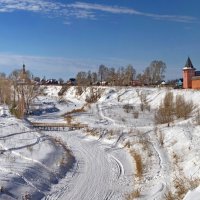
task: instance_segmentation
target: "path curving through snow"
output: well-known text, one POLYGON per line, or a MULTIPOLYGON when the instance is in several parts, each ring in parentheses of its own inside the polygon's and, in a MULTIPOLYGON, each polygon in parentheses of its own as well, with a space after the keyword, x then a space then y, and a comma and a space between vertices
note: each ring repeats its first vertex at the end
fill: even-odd
POLYGON ((57 199, 62 200, 119 200, 125 199, 125 195, 131 191, 132 175, 132 166, 131 159, 128 154, 124 149, 118 148, 111 148, 111 145, 92 139, 87 138, 89 137, 82 136, 80 132, 57 132, 51 134, 61 137, 67 144, 74 155, 76 159, 76 163, 71 171, 67 173, 66 177, 60 181, 57 185, 53 185, 51 190, 49 194, 44 199, 55 200, 57 199))

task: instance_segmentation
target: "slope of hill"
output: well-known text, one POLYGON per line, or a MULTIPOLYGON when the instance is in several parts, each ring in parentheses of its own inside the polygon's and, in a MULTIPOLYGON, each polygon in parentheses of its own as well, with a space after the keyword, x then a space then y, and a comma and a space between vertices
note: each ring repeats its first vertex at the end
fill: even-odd
POLYGON ((171 124, 156 124, 154 117, 156 111, 169 89, 161 88, 90 87, 71 87, 61 96, 57 95, 62 87, 56 86, 46 86, 45 91, 46 95, 39 97, 36 103, 40 104, 40 112, 27 118, 31 121, 54 123, 60 122, 71 124, 87 124, 86 128, 79 130, 47 131, 35 131, 25 121, 17 120, 11 116, 1 119, 0 129, 1 163, 1 191, 0 195, 1 199, 15 199, 30 194, 32 198, 57 199, 86 200, 90 199, 97 200, 108 199, 112 200, 135 199, 183 199, 187 200, 194 199, 199 196, 200 172, 200 159, 199 138, 200 127, 197 122, 200 95, 200 91, 188 90, 170 90, 175 97, 182 94, 187 102, 192 100, 196 107, 187 119, 175 119, 171 124))

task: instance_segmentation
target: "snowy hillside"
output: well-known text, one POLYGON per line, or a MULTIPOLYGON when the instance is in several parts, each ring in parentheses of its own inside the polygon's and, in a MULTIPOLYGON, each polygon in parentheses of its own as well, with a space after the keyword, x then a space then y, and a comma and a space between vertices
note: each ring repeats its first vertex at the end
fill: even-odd
POLYGON ((182 199, 187 200, 199 198, 200 172, 200 151, 199 147, 200 137, 200 127, 196 121, 197 112, 200 107, 200 92, 192 90, 170 90, 174 96, 183 95, 186 101, 193 101, 195 107, 188 119, 174 119, 174 123, 166 124, 156 124, 154 119, 155 111, 163 100, 169 89, 161 88, 97 87, 90 88, 70 87, 62 96, 58 96, 61 86, 46 86, 44 96, 39 97, 35 103, 38 107, 28 119, 32 122, 58 123, 66 123, 70 125, 77 125, 84 124, 85 128, 78 130, 67 129, 59 131, 54 130, 48 131, 32 129, 29 122, 18 120, 11 116, 1 117, 0 130, 1 163, 0 167, 1 179, 1 188, 0 199, 15 199, 30 195, 32 199, 51 199, 90 200, 161 199, 182 199))

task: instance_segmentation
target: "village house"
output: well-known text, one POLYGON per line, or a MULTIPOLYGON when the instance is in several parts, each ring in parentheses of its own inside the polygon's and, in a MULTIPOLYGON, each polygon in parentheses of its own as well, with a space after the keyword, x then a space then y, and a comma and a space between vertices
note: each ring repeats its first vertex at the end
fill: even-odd
POLYGON ((196 70, 193 65, 190 58, 188 57, 187 61, 183 69, 183 88, 186 89, 200 89, 200 71, 196 71, 196 70))

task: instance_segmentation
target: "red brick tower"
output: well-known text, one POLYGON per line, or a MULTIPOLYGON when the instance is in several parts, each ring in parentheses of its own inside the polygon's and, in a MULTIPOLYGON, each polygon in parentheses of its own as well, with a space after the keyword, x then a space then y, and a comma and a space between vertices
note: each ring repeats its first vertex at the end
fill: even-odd
POLYGON ((193 66, 193 65, 189 57, 188 58, 184 68, 183 69, 183 87, 184 89, 191 88, 192 88, 192 77, 196 76, 195 75, 195 70, 196 70, 193 66))

